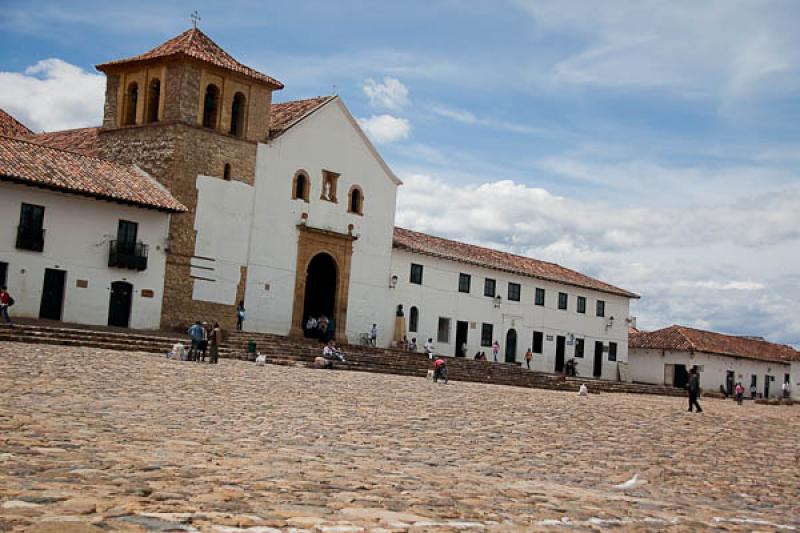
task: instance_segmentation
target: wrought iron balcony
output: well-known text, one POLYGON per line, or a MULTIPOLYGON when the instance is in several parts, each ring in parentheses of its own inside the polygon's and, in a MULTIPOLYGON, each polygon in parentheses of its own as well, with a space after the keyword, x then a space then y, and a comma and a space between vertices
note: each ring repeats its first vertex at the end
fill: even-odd
POLYGON ((40 227, 33 227, 20 225, 18 227, 16 243, 16 248, 19 249, 42 252, 43 251, 45 230, 40 227))
POLYGON ((116 267, 137 270, 141 271, 147 269, 148 251, 148 245, 141 243, 137 243, 114 240, 110 241, 109 267, 116 267))

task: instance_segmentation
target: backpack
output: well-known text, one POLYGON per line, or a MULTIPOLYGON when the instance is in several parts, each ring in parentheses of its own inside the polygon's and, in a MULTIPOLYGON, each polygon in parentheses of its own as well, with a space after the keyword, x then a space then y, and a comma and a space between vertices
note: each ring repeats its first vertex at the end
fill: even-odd
POLYGON ((9 295, 8 298, 8 306, 10 307, 14 305, 15 303, 15 302, 14 298, 9 295))

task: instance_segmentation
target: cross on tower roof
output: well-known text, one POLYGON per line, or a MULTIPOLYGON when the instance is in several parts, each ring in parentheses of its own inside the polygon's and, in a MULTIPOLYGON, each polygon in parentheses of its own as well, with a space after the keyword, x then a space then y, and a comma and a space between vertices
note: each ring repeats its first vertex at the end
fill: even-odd
POLYGON ((199 15, 197 10, 195 10, 191 13, 190 17, 192 21, 193 25, 193 26, 196 30, 197 27, 197 22, 201 20, 202 20, 199 15))

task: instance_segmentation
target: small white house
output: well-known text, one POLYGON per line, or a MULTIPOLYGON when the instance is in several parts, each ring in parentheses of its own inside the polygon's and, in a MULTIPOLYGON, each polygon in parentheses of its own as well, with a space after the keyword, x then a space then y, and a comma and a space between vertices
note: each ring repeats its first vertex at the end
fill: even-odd
POLYGON ((783 383, 790 380, 791 366, 797 367, 800 354, 789 346, 771 343, 759 338, 739 337, 674 325, 667 328, 651 332, 638 331, 630 334, 629 363, 633 381, 663 385, 670 385, 681 388, 686 386, 689 368, 698 368, 702 389, 709 391, 725 390, 728 394, 732 393, 736 383, 742 383, 748 396, 753 385, 759 397, 776 397, 781 395, 783 383))
POLYGON ((16 304, 9 310, 12 317, 30 317, 88 324, 141 328, 157 328, 160 320, 170 214, 182 212, 186 209, 151 177, 135 167, 121 165, 11 137, 0 137, 0 285, 6 285, 16 304))

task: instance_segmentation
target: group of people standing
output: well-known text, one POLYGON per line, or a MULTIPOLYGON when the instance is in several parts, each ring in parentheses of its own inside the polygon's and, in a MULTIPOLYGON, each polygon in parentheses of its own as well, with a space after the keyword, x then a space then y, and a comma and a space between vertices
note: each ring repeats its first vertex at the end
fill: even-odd
POLYGON ((174 345, 172 356, 177 359, 199 362, 205 362, 207 354, 209 358, 209 364, 217 364, 219 356, 219 346, 222 341, 222 331, 217 321, 211 326, 206 322, 197 321, 186 330, 191 342, 188 352, 183 353, 183 346, 174 345))
POLYGON ((322 315, 318 318, 309 316, 305 323, 304 332, 304 337, 316 339, 326 343, 335 338, 335 320, 324 315, 322 315))

